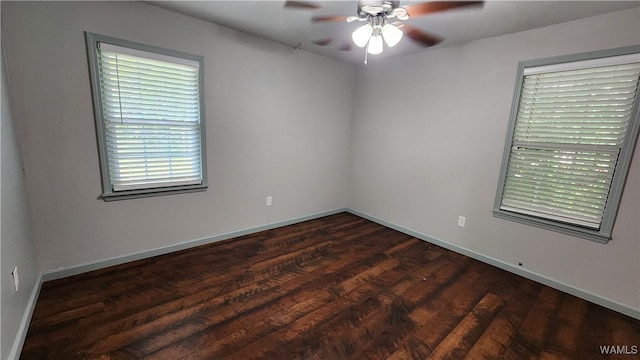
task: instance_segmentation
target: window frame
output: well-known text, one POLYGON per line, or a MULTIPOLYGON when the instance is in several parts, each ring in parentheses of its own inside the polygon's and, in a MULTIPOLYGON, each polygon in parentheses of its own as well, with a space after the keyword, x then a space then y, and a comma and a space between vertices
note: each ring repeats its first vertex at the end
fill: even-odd
POLYGON ((158 196, 163 195, 186 193, 206 191, 208 187, 207 177, 206 142, 206 125, 203 101, 204 97, 204 71, 203 56, 195 55, 102 35, 89 32, 85 32, 91 89, 93 104, 102 186, 102 193, 99 198, 108 201, 158 196), (202 180, 200 184, 165 186, 123 190, 114 191, 112 185, 108 158, 106 134, 104 128, 103 109, 100 85, 98 51, 98 43, 104 43, 167 56, 195 61, 199 63, 198 80, 199 91, 200 135, 200 167, 202 180))
POLYGON ((602 243, 606 243, 611 239, 617 213, 640 130, 640 89, 638 90, 636 100, 630 115, 629 123, 615 168, 610 189, 599 230, 535 216, 500 209, 513 142, 516 120, 524 77, 524 69, 534 67, 556 65, 565 63, 640 53, 640 45, 625 47, 554 57, 519 62, 514 93, 511 109, 509 125, 507 131, 496 195, 493 210, 494 217, 517 222, 602 243))

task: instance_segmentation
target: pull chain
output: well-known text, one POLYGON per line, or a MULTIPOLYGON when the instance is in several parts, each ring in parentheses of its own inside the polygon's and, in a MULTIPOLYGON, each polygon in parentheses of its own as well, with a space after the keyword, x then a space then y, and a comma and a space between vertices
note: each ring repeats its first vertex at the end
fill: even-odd
POLYGON ((365 66, 367 65, 368 55, 369 44, 368 42, 365 50, 365 57, 364 62, 365 66))

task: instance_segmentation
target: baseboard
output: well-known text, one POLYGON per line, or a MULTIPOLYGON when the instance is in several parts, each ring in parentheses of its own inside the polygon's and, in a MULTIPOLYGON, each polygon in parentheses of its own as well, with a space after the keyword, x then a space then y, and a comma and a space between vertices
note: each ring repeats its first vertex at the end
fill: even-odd
POLYGON ((166 254, 198 246, 225 240, 266 230, 273 229, 343 212, 348 211, 345 207, 332 210, 315 213, 287 220, 277 222, 255 227, 234 231, 213 236, 184 242, 141 252, 124 255, 66 268, 58 269, 42 274, 42 282, 59 279, 91 271, 122 264, 129 262, 166 254))
POLYGON ((348 208, 342 208, 308 215, 292 219, 226 233, 210 237, 190 241, 142 252, 112 258, 43 274, 38 276, 29 299, 8 359, 18 359, 25 341, 30 323, 41 288, 43 282, 111 266, 173 252, 197 246, 233 238, 257 232, 294 224, 346 211, 379 224, 453 251, 551 287, 640 320, 640 310, 619 303, 541 275, 515 266, 502 261, 476 252, 432 237, 416 231, 376 217, 372 215, 348 208))
POLYGON ((356 210, 348 209, 347 211, 353 214, 417 238, 480 261, 526 278, 570 294, 583 299, 610 309, 631 317, 640 320, 640 309, 635 309, 628 306, 592 293, 527 270, 454 244, 426 235, 416 231, 356 210))
POLYGON ((8 359, 18 359, 25 341, 32 316, 34 312, 37 301, 43 280, 41 275, 39 275, 36 280, 30 296, 20 324, 12 347, 8 355, 8 359))
POLYGON ((18 359, 23 347, 27 334, 29 326, 41 288, 43 282, 71 276, 94 270, 152 257, 211 243, 229 239, 266 230, 273 229, 347 211, 346 207, 312 214, 287 220, 221 234, 209 237, 189 241, 141 252, 115 257, 81 265, 60 269, 39 275, 37 279, 27 305, 8 359, 18 359))
POLYGON ((42 282, 71 276, 90 271, 165 254, 207 244, 225 240, 257 232, 294 224, 346 211, 379 224, 407 234, 469 257, 551 287, 640 320, 640 310, 628 306, 544 276, 454 244, 441 240, 402 226, 350 208, 340 208, 332 210, 311 214, 287 220, 230 232, 200 239, 193 240, 137 253, 129 254, 72 267, 60 269, 40 275, 31 296, 10 355, 15 357, 22 348, 40 289, 42 282))

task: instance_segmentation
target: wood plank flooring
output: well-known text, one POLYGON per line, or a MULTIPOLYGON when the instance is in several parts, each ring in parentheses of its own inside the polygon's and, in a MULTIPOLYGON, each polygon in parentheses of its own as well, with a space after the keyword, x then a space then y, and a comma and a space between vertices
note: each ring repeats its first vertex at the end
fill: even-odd
POLYGON ((632 346, 640 346, 640 321, 634 319, 347 213, 342 213, 310 221, 45 283, 40 294, 21 357, 25 359, 453 359, 631 359, 640 355, 601 355, 600 345, 627 346, 626 352, 633 352, 632 346))

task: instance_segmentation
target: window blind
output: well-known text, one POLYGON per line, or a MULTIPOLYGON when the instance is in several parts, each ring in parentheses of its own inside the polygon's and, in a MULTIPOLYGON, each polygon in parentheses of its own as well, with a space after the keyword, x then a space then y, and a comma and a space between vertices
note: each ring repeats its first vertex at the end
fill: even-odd
POLYGON ((151 53, 99 42, 98 59, 103 120, 111 183, 114 191, 196 184, 202 184, 199 62, 151 53))
POLYGON ((623 144, 637 94, 640 74, 640 62, 531 74, 524 76, 516 118, 510 155, 500 209, 564 222, 595 229, 599 229, 607 201, 619 153, 623 144))

